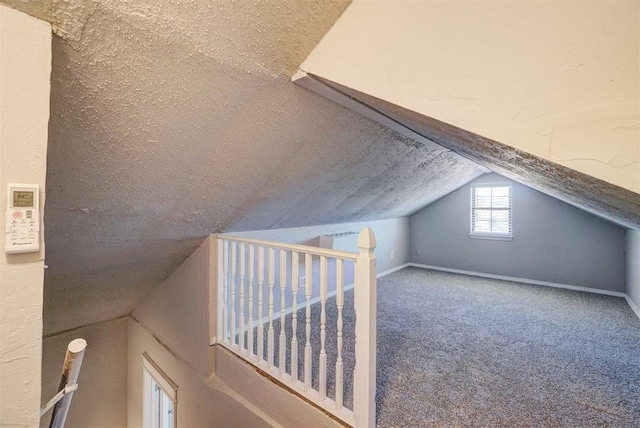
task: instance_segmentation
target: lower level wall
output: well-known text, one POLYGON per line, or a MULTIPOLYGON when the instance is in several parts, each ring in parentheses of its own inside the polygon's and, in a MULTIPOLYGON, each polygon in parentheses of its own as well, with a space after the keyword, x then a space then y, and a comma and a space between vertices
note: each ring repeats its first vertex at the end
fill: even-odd
MULTIPOLYGON (((76 338, 84 338, 88 343, 78 381, 79 388, 74 394, 66 422, 66 427, 124 427, 127 423, 127 318, 120 318, 83 327, 53 336, 45 338, 43 342, 42 371, 42 406, 57 393, 66 350, 68 343, 76 338)), ((40 421, 40 427, 48 427, 51 416, 51 410, 40 421)))
POLYGON ((640 317, 640 231, 628 229, 626 233, 626 293, 629 298, 635 307, 636 312, 640 317))
MULTIPOLYGON (((230 396, 213 387, 206 376, 183 360, 165 346, 137 321, 130 319, 128 323, 128 348, 127 395, 127 427, 142 427, 143 397, 143 384, 142 353, 145 352, 178 387, 177 395, 178 401, 176 409, 178 427, 212 427, 257 428, 271 426, 230 396)), ((104 424, 103 426, 124 426, 104 424)))

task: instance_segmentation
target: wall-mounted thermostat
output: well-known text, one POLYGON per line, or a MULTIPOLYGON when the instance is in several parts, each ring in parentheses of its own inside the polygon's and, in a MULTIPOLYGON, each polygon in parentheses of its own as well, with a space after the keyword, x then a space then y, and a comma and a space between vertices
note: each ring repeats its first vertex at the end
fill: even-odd
POLYGON ((39 192, 39 186, 34 184, 18 184, 8 183, 5 235, 5 253, 18 253, 35 252, 39 251, 40 243, 39 192))

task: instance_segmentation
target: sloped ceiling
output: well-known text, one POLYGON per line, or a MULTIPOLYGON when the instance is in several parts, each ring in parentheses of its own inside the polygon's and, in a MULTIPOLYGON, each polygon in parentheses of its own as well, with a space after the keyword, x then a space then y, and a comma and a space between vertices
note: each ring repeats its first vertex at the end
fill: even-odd
MULTIPOLYGON (((71 2, 51 1, 31 12, 54 23, 58 37, 54 37, 46 209, 45 335, 126 314, 191 253, 205 236, 218 232, 300 226, 405 216, 482 174, 481 168, 442 149, 427 147, 292 83, 290 77, 349 2, 254 1, 79 1, 71 2)), ((5 1, 19 8, 34 7, 34 2, 5 1)))
POLYGON ((327 80, 312 76, 352 100, 356 100, 384 117, 392 120, 427 139, 475 161, 507 177, 624 227, 640 229, 640 194, 533 155, 518 149, 456 127, 433 118, 398 106, 386 101, 327 80))
POLYGON ((531 1, 496 2, 460 1, 386 1, 354 0, 301 66, 305 72, 467 131, 526 153, 640 194, 640 1, 595 2, 531 1))

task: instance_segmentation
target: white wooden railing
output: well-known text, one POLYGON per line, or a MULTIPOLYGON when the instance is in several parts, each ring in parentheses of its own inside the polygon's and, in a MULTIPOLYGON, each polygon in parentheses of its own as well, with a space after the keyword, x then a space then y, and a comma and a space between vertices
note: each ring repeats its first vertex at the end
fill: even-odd
POLYGON ((359 254, 309 246, 255 240, 225 235, 218 236, 218 301, 217 342, 318 406, 350 425, 360 427, 375 427, 376 339, 376 279, 375 236, 369 227, 360 232, 358 239, 359 254), (353 298, 347 291, 354 287, 353 298), (336 317, 327 317, 327 310, 336 317), (301 276, 306 283, 302 288, 301 276))

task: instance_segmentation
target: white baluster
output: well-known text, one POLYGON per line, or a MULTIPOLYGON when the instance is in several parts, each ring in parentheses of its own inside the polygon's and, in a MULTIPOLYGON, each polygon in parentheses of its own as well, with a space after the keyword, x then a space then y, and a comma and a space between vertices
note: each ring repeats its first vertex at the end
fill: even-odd
POLYGON ((294 384, 298 382, 298 351, 297 328, 297 297, 299 281, 299 255, 297 251, 292 251, 292 273, 291 277, 292 289, 292 328, 291 351, 291 377, 294 384))
POLYGON ((258 320, 257 343, 257 353, 259 361, 264 361, 264 327, 262 319, 263 319, 263 298, 264 276, 264 248, 260 245, 258 248, 258 320))
POLYGON ((273 317, 273 302, 274 298, 273 294, 274 280, 274 249, 270 247, 268 250, 268 265, 267 267, 268 271, 269 299, 269 306, 268 311, 269 317, 268 340, 268 358, 267 360, 269 367, 273 367, 274 361, 274 340, 273 317))
POLYGON ((326 397, 327 358, 325 346, 326 334, 326 310, 327 288, 327 259, 325 256, 321 256, 320 261, 320 289, 321 311, 320 337, 321 341, 321 348, 319 358, 319 388, 320 400, 324 400, 326 397))
POLYGON ((356 360, 354 374, 354 412, 355 426, 362 427, 372 427, 376 425, 375 397, 376 389, 376 294, 377 287, 376 278, 376 258, 374 251, 376 244, 375 236, 372 230, 366 226, 360 233, 358 239, 359 252, 356 263, 354 301, 356 316, 355 332, 356 336, 355 350, 356 360))
POLYGON ((247 330, 248 338, 248 344, 247 346, 249 355, 253 356, 253 315, 254 309, 253 305, 254 273, 254 246, 249 244, 249 274, 248 279, 249 283, 248 296, 248 326, 247 330))
POLYGON ((222 265, 223 273, 223 321, 223 334, 222 338, 223 342, 227 342, 229 338, 228 300, 228 265, 229 261, 228 252, 228 242, 224 240, 221 240, 223 250, 222 253, 223 261, 222 265))
POLYGON ((237 243, 232 241, 231 246, 231 276, 232 280, 231 287, 231 321, 230 323, 231 327, 230 331, 231 341, 232 348, 236 343, 236 322, 235 299, 235 291, 238 286, 237 282, 236 267, 236 251, 237 243))
POLYGON ((238 334, 240 349, 241 352, 245 352, 245 348, 246 344, 245 339, 245 320, 244 313, 245 297, 244 299, 245 291, 245 282, 246 262, 245 251, 246 245, 243 243, 239 243, 239 261, 240 265, 239 274, 240 285, 239 292, 240 301, 239 310, 239 332, 238 334))
POLYGON ((286 264, 287 256, 285 250, 280 250, 280 289, 281 293, 280 306, 280 324, 279 347, 279 372, 281 376, 285 374, 286 354, 286 346, 285 323, 286 319, 285 313, 286 299, 285 301, 286 279, 286 271, 287 267, 286 264))
POLYGON ((343 405, 343 360, 342 356, 343 342, 343 317, 342 313, 344 304, 343 261, 342 259, 336 259, 336 294, 337 316, 337 356, 335 374, 336 372, 335 393, 335 398, 336 410, 340 410, 343 405))
POLYGON ((305 288, 306 304, 306 339, 304 355, 305 391, 310 391, 312 386, 312 381, 311 377, 312 369, 312 348, 310 340, 311 332, 311 302, 310 304, 312 288, 312 258, 310 254, 305 254, 305 268, 306 284, 305 288))

